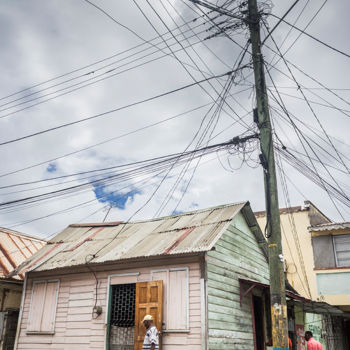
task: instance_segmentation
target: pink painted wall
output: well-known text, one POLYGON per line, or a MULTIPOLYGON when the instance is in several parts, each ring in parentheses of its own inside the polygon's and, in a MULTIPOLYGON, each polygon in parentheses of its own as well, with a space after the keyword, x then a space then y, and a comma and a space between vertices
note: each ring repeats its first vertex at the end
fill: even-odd
MULTIPOLYGON (((95 280, 91 272, 85 272, 57 275, 41 273, 35 280, 42 280, 55 278, 60 280, 60 284, 55 323, 55 334, 51 335, 37 334, 26 334, 33 281, 29 276, 27 283, 27 288, 24 302, 23 315, 20 327, 17 349, 30 349, 34 350, 45 349, 60 350, 105 349, 107 298, 108 275, 126 273, 139 273, 139 275, 131 277, 137 282, 151 281, 151 270, 167 268, 189 267, 189 319, 190 331, 186 333, 164 333, 162 338, 163 350, 177 350, 181 349, 192 350, 201 350, 201 305, 200 272, 199 263, 177 264, 118 270, 110 270, 96 273, 99 281, 98 290, 98 305, 102 305, 103 313, 96 319, 92 319, 92 309, 95 298, 95 280)), ((128 276, 122 283, 132 283, 128 276)), ((120 277, 109 279, 114 282, 117 280, 121 281, 120 277)))

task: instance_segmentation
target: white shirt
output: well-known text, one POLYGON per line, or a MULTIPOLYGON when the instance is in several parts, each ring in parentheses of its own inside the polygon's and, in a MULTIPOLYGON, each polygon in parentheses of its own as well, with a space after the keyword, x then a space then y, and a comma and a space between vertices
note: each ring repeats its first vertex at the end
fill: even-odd
POLYGON ((142 350, 148 350, 150 349, 152 344, 156 345, 155 346, 155 350, 158 350, 159 348, 159 337, 157 328, 154 325, 147 329, 147 331, 144 340, 142 350))

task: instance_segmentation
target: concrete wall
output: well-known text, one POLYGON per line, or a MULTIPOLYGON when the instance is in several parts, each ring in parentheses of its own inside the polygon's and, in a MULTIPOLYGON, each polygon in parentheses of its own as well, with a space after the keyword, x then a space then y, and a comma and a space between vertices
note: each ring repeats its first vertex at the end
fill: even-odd
POLYGON ((57 309, 55 321, 55 334, 27 334, 26 332, 33 281, 53 278, 52 273, 38 273, 30 275, 28 279, 27 287, 17 349, 30 349, 34 350, 45 349, 65 350, 98 349, 105 349, 106 333, 107 329, 106 322, 108 281, 115 284, 115 278, 107 277, 114 274, 135 274, 125 276, 123 283, 151 281, 151 270, 166 268, 188 267, 189 271, 189 321, 190 331, 183 333, 165 333, 162 339, 162 350, 175 350, 179 349, 196 350, 201 349, 201 313, 200 268, 199 262, 176 262, 169 257, 168 261, 169 265, 156 265, 144 267, 145 263, 136 265, 132 268, 128 268, 124 265, 112 268, 102 267, 96 268, 96 274, 98 281, 98 289, 97 302, 103 309, 102 315, 94 319, 92 313, 95 297, 95 280, 93 274, 85 268, 69 273, 55 274, 54 278, 60 280, 57 309))
POLYGON ((209 349, 213 350, 227 349, 254 350, 253 325, 250 294, 243 299, 243 305, 240 307, 240 293, 239 278, 249 279, 269 284, 269 271, 266 259, 258 245, 255 237, 250 230, 241 214, 234 219, 234 220, 228 229, 215 245, 215 250, 207 253, 207 261, 208 315, 209 349))
POLYGON ((318 292, 322 300, 332 305, 337 305, 344 311, 350 312, 350 268, 345 269, 324 269, 316 271, 317 284, 318 292))
MULTIPOLYGON (((281 214, 281 228, 283 253, 286 264, 287 277, 293 288, 297 290, 299 294, 307 298, 311 298, 313 300, 317 300, 318 297, 316 279, 316 275, 314 269, 314 260, 311 235, 307 228, 310 226, 309 213, 308 209, 293 213, 293 215, 286 213, 281 214)), ((266 221, 265 217, 258 217, 257 220, 262 230, 264 230, 266 221)))
POLYGON ((20 307, 22 291, 22 285, 13 284, 13 283, 6 284, 4 283, 5 284, 0 284, 0 311, 5 311, 8 309, 19 309, 20 307))
MULTIPOLYGON (((281 223, 283 254, 286 261, 286 268, 288 280, 298 293, 307 298, 317 301, 324 301, 332 305, 338 306, 345 311, 350 311, 350 306, 349 291, 347 287, 350 283, 350 268, 336 268, 331 237, 332 232, 327 231, 323 232, 310 232, 307 228, 311 226, 311 220, 314 224, 327 221, 314 207, 310 206, 310 208, 297 211, 291 215, 285 212, 281 213, 281 223), (337 275, 340 273, 345 273, 345 275, 337 275), (329 276, 320 276, 325 274, 329 274, 329 276), (329 287, 324 288, 325 284, 329 287)), ((259 216, 257 220, 262 230, 264 229, 266 221, 264 216, 259 216)), ((335 234, 349 234, 348 230, 339 230, 335 234)))

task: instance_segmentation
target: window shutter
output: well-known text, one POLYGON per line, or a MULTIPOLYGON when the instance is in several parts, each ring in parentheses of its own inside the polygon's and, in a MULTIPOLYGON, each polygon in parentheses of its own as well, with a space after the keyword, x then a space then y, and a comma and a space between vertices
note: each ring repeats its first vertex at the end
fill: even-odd
POLYGON ((44 305, 43 300, 45 299, 46 287, 46 282, 34 282, 33 285, 32 292, 32 296, 30 308, 28 325, 27 330, 30 331, 40 331, 41 325, 41 320, 44 308, 44 305))
POLYGON ((57 299, 58 287, 58 281, 53 281, 55 282, 48 282, 46 288, 46 293, 44 303, 44 311, 42 316, 41 329, 39 329, 43 332, 53 332, 54 330, 55 318, 57 299))
POLYGON ((334 248, 336 257, 337 267, 346 267, 350 266, 350 235, 336 235, 338 236, 333 236, 334 244, 334 248))
POLYGON ((188 277, 188 268, 174 268, 170 269, 157 271, 152 271, 152 280, 162 280, 163 282, 164 299, 163 304, 163 316, 164 320, 163 327, 164 330, 174 330, 179 331, 188 330, 189 326, 188 321, 189 294, 188 277))
POLYGON ((167 328, 173 330, 184 330, 188 328, 187 321, 187 303, 188 291, 187 270, 170 270, 169 273, 169 292, 168 315, 169 315, 167 328))
POLYGON ((161 331, 162 323, 162 315, 163 285, 162 281, 153 281, 149 282, 142 282, 136 283, 135 311, 135 327, 134 350, 141 350, 145 334, 145 328, 142 323, 143 317, 148 314, 152 315, 156 326, 159 332, 161 331))
POLYGON ((168 329, 168 324, 167 326, 168 318, 168 300, 169 296, 168 289, 168 270, 164 271, 157 271, 152 273, 152 280, 159 280, 163 281, 163 321, 162 328, 158 329, 160 330, 164 329, 168 329))
POLYGON ((27 328, 27 332, 46 333, 53 333, 55 324, 55 317, 57 304, 57 300, 59 285, 59 280, 53 281, 34 281, 33 284, 32 295, 30 307, 28 324, 27 328))

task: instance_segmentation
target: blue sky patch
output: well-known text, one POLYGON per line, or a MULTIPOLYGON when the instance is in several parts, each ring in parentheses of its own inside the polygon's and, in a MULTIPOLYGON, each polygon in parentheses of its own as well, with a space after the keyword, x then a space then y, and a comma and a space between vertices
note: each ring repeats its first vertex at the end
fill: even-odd
POLYGON ((131 191, 123 193, 115 190, 109 190, 107 186, 102 185, 98 184, 94 184, 94 188, 93 190, 96 198, 99 202, 107 204, 110 206, 119 208, 124 210, 127 202, 129 200, 133 201, 135 195, 141 193, 141 191, 137 189, 132 189, 131 191))
POLYGON ((49 164, 46 169, 47 172, 52 173, 57 171, 57 167, 56 164, 52 163, 49 163, 49 164))
POLYGON ((173 210, 172 214, 170 215, 176 215, 181 214, 184 212, 180 210, 173 210))

